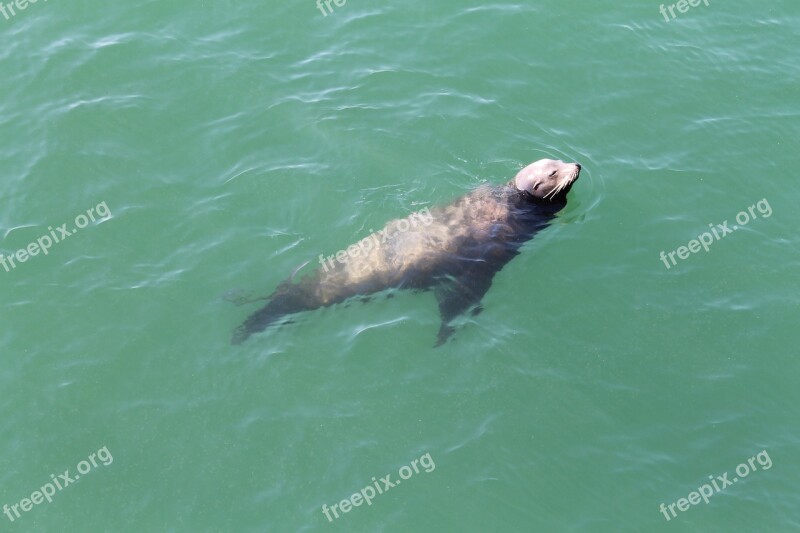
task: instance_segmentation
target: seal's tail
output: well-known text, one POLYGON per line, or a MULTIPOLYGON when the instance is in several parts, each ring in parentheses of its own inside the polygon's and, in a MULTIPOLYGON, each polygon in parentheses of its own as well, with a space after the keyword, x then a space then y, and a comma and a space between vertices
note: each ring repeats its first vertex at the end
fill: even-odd
POLYGON ((309 305, 300 286, 285 282, 270 298, 269 302, 263 307, 249 316, 233 333, 231 343, 238 346, 255 333, 262 331, 272 324, 287 316, 298 312, 312 309, 314 307, 309 305))

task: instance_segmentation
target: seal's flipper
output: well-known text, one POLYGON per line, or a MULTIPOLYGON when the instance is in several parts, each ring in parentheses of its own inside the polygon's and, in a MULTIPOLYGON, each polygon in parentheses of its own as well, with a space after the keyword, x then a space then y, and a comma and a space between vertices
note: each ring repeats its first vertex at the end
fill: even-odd
POLYGON ((491 286, 495 272, 488 268, 477 267, 468 270, 458 277, 445 279, 433 290, 438 302, 442 323, 438 333, 436 346, 443 345, 456 330, 449 324, 453 319, 473 307, 473 316, 481 311, 480 302, 491 286))
POLYGON ((449 338, 456 330, 455 328, 444 323, 442 323, 437 336, 437 341, 433 347, 438 347, 446 343, 449 338))

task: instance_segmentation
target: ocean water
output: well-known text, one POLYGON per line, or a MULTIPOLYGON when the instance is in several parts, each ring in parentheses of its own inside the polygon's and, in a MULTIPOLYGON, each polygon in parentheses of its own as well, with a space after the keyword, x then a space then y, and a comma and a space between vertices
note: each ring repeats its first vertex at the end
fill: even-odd
POLYGON ((800 414, 798 178, 800 9, 795 1, 701 4, 661 15, 659 2, 347 2, 324 13, 310 0, 289 3, 215 2, 21 2, 0 12, 0 156, 2 175, 0 306, 0 532, 205 531, 511 532, 800 531, 800 414), (505 183, 525 164, 546 157, 581 162, 583 171, 559 217, 498 274, 479 315, 465 318, 451 342, 434 349, 439 320, 433 295, 407 293, 310 312, 231 347, 230 332, 264 301, 235 306, 232 299, 265 297, 298 266, 346 247, 393 218, 451 201, 482 183, 505 183))

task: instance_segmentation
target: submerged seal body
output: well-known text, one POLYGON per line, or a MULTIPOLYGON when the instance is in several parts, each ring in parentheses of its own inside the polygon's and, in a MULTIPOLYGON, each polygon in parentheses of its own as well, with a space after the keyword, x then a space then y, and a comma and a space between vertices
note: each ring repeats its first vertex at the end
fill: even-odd
POLYGON ((252 314, 233 333, 232 344, 239 344, 250 336, 289 315, 332 305, 356 296, 362 296, 390 289, 434 290, 442 320, 436 345, 443 344, 454 331, 450 321, 468 310, 478 311, 480 302, 490 287, 495 274, 518 253, 521 246, 549 223, 566 204, 566 196, 582 170, 580 164, 544 159, 531 164, 521 170, 511 182, 498 186, 481 186, 447 206, 426 209, 403 219, 392 220, 381 230, 348 248, 349 253, 319 259, 322 266, 296 283, 289 279, 278 286, 265 306, 252 314))

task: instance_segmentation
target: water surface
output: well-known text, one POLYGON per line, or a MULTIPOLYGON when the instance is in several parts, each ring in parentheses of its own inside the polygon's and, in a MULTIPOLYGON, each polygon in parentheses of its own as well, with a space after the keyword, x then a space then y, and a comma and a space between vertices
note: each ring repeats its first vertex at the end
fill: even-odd
POLYGON ((800 530, 798 396, 798 214, 797 157, 800 12, 795 2, 700 4, 666 23, 657 4, 422 2, 367 4, 351 0, 326 16, 308 0, 291 4, 230 2, 121 4, 37 2, 0 23, 0 154, 4 184, 0 253, 9 256, 104 201, 112 213, 0 276, 5 301, 0 316, 0 504, 13 505, 105 446, 113 458, 12 522, 0 515, 1 530, 18 531, 785 531, 800 530), (580 161, 584 169, 561 216, 497 276, 480 315, 467 318, 450 344, 432 349, 439 321, 432 294, 408 294, 309 313, 232 348, 229 334, 259 303, 237 308, 224 297, 232 293, 265 296, 297 266, 355 242, 393 218, 452 200, 482 183, 503 183, 525 164, 544 156, 580 161), (659 510, 765 450, 773 464, 667 521, 659 510), (330 522, 322 511, 427 453, 436 465, 330 522), (764 199, 772 210, 668 269, 660 258, 764 199))

